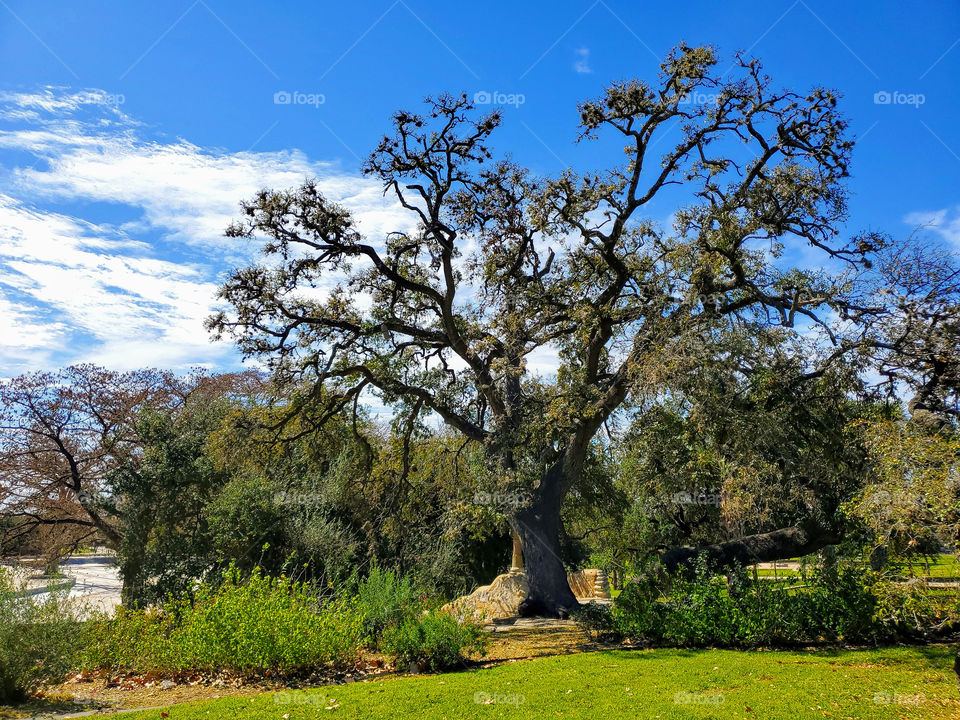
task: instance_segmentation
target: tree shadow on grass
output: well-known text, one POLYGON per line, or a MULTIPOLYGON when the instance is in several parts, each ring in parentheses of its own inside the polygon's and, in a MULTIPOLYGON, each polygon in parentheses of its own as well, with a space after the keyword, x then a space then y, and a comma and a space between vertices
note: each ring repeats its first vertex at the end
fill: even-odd
POLYGON ((938 667, 946 667, 952 669, 954 661, 960 653, 960 645, 954 643, 952 644, 941 644, 918 646, 913 649, 927 660, 938 667))
POLYGON ((20 701, 15 701, 8 704, 0 703, 0 720, 17 720, 39 716, 60 715, 93 711, 108 711, 111 707, 105 703, 97 703, 69 697, 28 697, 20 701))
MULTIPOLYGON (((886 650, 906 650, 911 651, 937 669, 951 669, 960 647, 954 644, 942 643, 922 645, 892 645, 861 647, 821 646, 761 648, 754 649, 744 648, 722 648, 636 647, 622 645, 596 649, 614 653, 627 659, 640 660, 661 660, 665 657, 675 658, 694 657, 707 653, 726 652, 744 655, 768 655, 780 653, 789 653, 801 656, 828 660, 833 659, 840 660, 859 652, 882 652, 886 650)), ((889 661, 900 662, 899 658, 890 655, 889 661)), ((904 658, 903 663, 909 663, 908 659, 904 658)))

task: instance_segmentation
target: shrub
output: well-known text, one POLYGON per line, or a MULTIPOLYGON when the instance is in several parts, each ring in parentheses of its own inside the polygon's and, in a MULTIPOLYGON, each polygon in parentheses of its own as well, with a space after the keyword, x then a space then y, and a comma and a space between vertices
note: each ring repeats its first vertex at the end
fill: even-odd
POLYGON ((611 619, 616 632, 621 635, 666 645, 749 647, 831 641, 871 642, 892 637, 893 628, 877 616, 878 598, 872 574, 857 566, 830 566, 783 581, 767 581, 749 577, 744 570, 731 571, 725 576, 710 572, 702 558, 689 576, 679 576, 662 583, 649 576, 628 584, 617 598, 611 619))
POLYGON ((610 606, 590 601, 573 611, 572 618, 591 640, 599 640, 617 636, 618 633, 610 606))
POLYGON ((101 617, 90 622, 90 641, 81 658, 80 665, 85 668, 105 668, 144 671, 162 668, 162 646, 167 626, 160 611, 136 609, 128 610, 119 606, 111 618, 101 617))
POLYGON ((0 703, 22 698, 39 683, 62 676, 72 668, 84 641, 82 624, 74 619, 71 605, 63 593, 55 593, 39 602, 28 596, 23 596, 4 570, 0 568, 0 703))
POLYGON ((425 608, 420 594, 409 578, 400 575, 391 570, 382 570, 374 565, 366 578, 358 582, 356 602, 357 608, 361 615, 364 631, 369 642, 375 646, 384 629, 391 625, 398 626, 404 623, 407 619, 420 613, 425 608))
POLYGON ((616 599, 611 615, 615 631, 624 637, 648 639, 654 641, 662 640, 662 630, 667 608, 660 600, 661 596, 659 587, 654 579, 648 576, 642 576, 626 584, 616 599))
POLYGON ((159 611, 119 611, 112 620, 100 622, 95 629, 96 638, 87 657, 87 665, 148 671, 213 670, 228 669, 244 673, 257 673, 265 671, 291 672, 330 664, 343 665, 356 658, 363 636, 360 616, 352 603, 341 600, 319 601, 312 587, 283 578, 265 577, 257 569, 247 580, 241 580, 236 569, 230 568, 219 586, 201 585, 192 599, 171 600, 159 611))
POLYGON ((811 586, 810 591, 796 593, 795 597, 800 603, 800 611, 803 617, 809 618, 811 624, 807 629, 811 640, 821 636, 829 640, 843 640, 853 642, 874 642, 890 634, 888 629, 874 617, 878 599, 872 590, 873 573, 858 565, 827 565, 808 576, 805 572, 801 575, 811 586))
POLYGON ((454 667, 462 663, 466 657, 475 652, 483 655, 486 651, 488 638, 483 628, 469 620, 460 622, 447 613, 439 611, 431 611, 424 614, 406 617, 400 624, 387 626, 380 638, 380 648, 394 657, 398 663, 406 665, 415 663, 422 668, 428 668, 435 671, 454 667))
POLYGON ((373 570, 368 578, 358 584, 356 597, 342 596, 321 601, 310 584, 268 577, 256 569, 248 579, 241 579, 239 571, 231 567, 218 585, 201 584, 192 598, 171 599, 157 610, 118 610, 113 618, 92 622, 91 641, 84 657, 83 666, 139 671, 230 670, 252 675, 266 671, 289 673, 330 665, 342 666, 355 659, 365 642, 378 647, 406 665, 413 662, 435 670, 455 666, 469 653, 485 651, 486 633, 474 623, 460 623, 445 613, 424 610, 425 604, 410 581, 390 571, 373 570))

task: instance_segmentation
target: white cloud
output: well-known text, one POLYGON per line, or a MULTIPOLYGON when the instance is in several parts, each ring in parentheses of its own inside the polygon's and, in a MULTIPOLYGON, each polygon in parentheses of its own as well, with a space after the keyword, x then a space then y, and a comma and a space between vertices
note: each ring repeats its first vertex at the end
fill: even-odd
POLYGON ((933 211, 922 211, 910 213, 904 218, 904 222, 914 227, 926 228, 938 234, 955 248, 960 249, 960 205, 954 207, 933 211))
POLYGON ((234 152, 199 147, 184 140, 167 141, 141 138, 142 126, 120 112, 113 97, 91 91, 72 93, 49 89, 38 93, 0 93, 0 298, 0 374, 87 360, 118 368, 233 364, 237 359, 230 343, 211 344, 202 322, 214 308, 216 290, 223 271, 249 260, 254 249, 222 237, 225 226, 238 215, 239 203, 263 187, 282 188, 298 185, 307 177, 317 177, 325 194, 353 211, 362 230, 375 240, 392 230, 410 230, 410 216, 384 200, 378 182, 340 171, 334 164, 312 161, 303 152, 234 152), (124 222, 105 223, 88 209, 100 204, 117 209, 124 222), (14 151, 15 163, 6 163, 3 151, 14 151), (23 161, 23 153, 32 155, 33 165, 23 161))
MULTIPOLYGON (((226 368, 239 360, 230 342, 211 343, 202 321, 215 309, 216 292, 224 272, 251 259, 255 248, 223 237, 224 227, 238 215, 239 203, 263 187, 287 188, 315 176, 325 195, 350 209, 363 232, 376 244, 390 231, 412 231, 411 215, 383 197, 378 181, 340 171, 336 165, 309 159, 302 151, 234 152, 200 147, 182 139, 168 141, 143 137, 144 127, 92 93, 65 93, 48 90, 38 93, 0 94, 0 377, 74 362, 95 362, 118 370, 148 366, 178 369, 199 365, 226 368)), ((531 371, 551 376, 556 371, 556 352, 548 347, 528 358, 531 371)), ((322 285, 305 294, 322 301, 328 295, 329 285, 322 285)))
POLYGON ((0 287, 0 337, 5 350, 18 352, 24 349, 53 349, 60 340, 64 329, 63 324, 58 322, 38 322, 25 311, 21 305, 8 299, 2 287, 0 287))
POLYGON ((0 309, 4 318, 0 323, 3 349, 43 351, 37 357, 45 359, 55 350, 69 348, 63 362, 98 361, 113 367, 182 366, 230 354, 228 346, 211 346, 201 323, 212 310, 216 286, 192 266, 157 259, 116 253, 141 247, 108 228, 100 227, 59 214, 29 209, 8 197, 0 196, 0 289, 4 294, 0 309))
MULTIPOLYGON (((295 186, 309 177, 317 177, 325 194, 352 209, 362 230, 376 237, 396 229, 409 229, 409 216, 383 197, 379 181, 342 172, 333 164, 311 160, 299 150, 272 152, 228 152, 201 148, 182 139, 171 142, 145 141, 133 133, 133 126, 111 121, 105 131, 98 126, 67 120, 40 128, 22 128, 0 132, 0 148, 28 150, 44 161, 45 167, 17 168, 13 174, 14 186, 38 199, 98 201, 128 205, 140 210, 143 216, 130 226, 130 230, 159 229, 178 241, 223 247, 228 242, 222 234, 229 221, 237 215, 240 202, 264 187, 280 189, 295 186)), ((74 104, 43 101, 42 107, 69 108, 74 104)))
POLYGON ((122 103, 122 96, 111 95, 101 90, 88 90, 78 91, 49 87, 37 92, 20 92, 0 91, 0 119, 30 119, 41 121, 47 116, 73 112, 85 105, 98 105, 116 107, 122 103))
POLYGON ((559 348, 552 344, 538 348, 526 356, 526 360, 527 368, 532 374, 547 378, 554 378, 560 367, 561 362, 559 348))
POLYGON ((590 52, 589 48, 584 47, 578 49, 575 51, 576 59, 573 66, 574 71, 579 74, 588 74, 592 73, 592 69, 590 66, 590 52))

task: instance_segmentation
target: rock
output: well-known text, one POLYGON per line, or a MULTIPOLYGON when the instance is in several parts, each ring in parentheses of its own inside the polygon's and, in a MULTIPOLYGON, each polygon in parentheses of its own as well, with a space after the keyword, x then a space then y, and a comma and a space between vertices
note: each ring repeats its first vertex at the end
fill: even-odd
POLYGON ((522 572, 499 575, 490 585, 479 587, 470 594, 453 601, 442 608, 460 618, 471 617, 477 620, 490 620, 516 616, 521 602, 527 595, 528 587, 525 576, 522 572))
MULTIPOLYGON (((476 620, 488 621, 518 616, 520 604, 526 598, 528 587, 524 572, 512 572, 498 576, 490 585, 481 586, 471 593, 443 606, 442 610, 449 612, 459 618, 471 617, 476 620)), ((568 579, 571 589, 578 600, 587 600, 593 598, 609 598, 609 588, 604 571, 593 569, 587 569, 568 574, 568 579)))
POLYGON ((176 684, 172 681, 168 680, 165 680, 160 683, 160 687, 164 690, 168 690, 174 688, 176 684))

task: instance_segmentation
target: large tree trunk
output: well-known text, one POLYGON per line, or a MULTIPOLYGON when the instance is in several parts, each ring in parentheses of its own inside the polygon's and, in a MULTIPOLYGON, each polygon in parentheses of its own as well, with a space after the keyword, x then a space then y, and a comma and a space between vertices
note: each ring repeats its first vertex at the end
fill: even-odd
POLYGON ((708 563, 712 568, 735 565, 750 565, 759 562, 770 562, 810 554, 830 545, 838 544, 842 538, 841 533, 814 523, 808 523, 712 545, 701 546, 696 548, 686 547, 671 548, 661 554, 660 560, 665 569, 672 573, 683 567, 689 567, 699 555, 706 554, 708 563))
POLYGON ((559 535, 561 497, 559 493, 544 492, 543 486, 531 504, 516 511, 510 519, 511 527, 520 539, 528 588, 528 596, 520 605, 518 613, 523 617, 538 616, 563 618, 569 616, 570 611, 578 607, 578 603, 568 584, 567 574, 561 558, 559 535))

